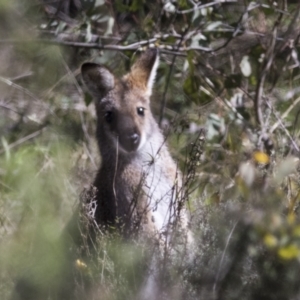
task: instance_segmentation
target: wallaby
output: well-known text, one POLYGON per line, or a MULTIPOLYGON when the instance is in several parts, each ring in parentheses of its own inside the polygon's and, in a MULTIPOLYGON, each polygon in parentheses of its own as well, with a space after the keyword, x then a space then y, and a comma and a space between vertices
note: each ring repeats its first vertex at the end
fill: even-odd
MULTIPOLYGON (((166 246, 170 244, 172 234, 177 225, 185 229, 187 243, 191 242, 192 238, 187 226, 187 219, 183 204, 184 195, 181 175, 176 164, 169 153, 165 139, 151 112, 150 105, 150 98, 159 60, 157 49, 149 49, 141 55, 132 67, 130 72, 120 79, 115 77, 106 67, 93 63, 83 63, 81 70, 83 81, 94 98, 97 112, 97 139, 102 159, 102 164, 94 182, 96 189, 96 209, 93 217, 97 224, 117 227, 124 236, 140 233, 153 236, 166 246)), ((159 264, 157 256, 153 256, 150 268, 151 272, 147 278, 139 294, 137 299, 160 299, 161 295, 158 282, 159 273, 158 268, 159 264)))
POLYGON ((180 202, 183 197, 181 185, 181 176, 177 166, 171 157, 160 129, 151 112, 150 105, 150 98, 159 60, 157 49, 150 49, 141 55, 132 67, 130 72, 118 80, 106 67, 93 63, 84 63, 81 68, 82 78, 95 100, 97 115, 97 139, 102 159, 102 164, 93 185, 97 188, 96 195, 97 206, 94 217, 97 223, 103 225, 110 225, 119 227, 125 235, 141 230, 147 233, 153 233, 161 236, 168 237, 177 220, 186 227, 186 217, 180 202))

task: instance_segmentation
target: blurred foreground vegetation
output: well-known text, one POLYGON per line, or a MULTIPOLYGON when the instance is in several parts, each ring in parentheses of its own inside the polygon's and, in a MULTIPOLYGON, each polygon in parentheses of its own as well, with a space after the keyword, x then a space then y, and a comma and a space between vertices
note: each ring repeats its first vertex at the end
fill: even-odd
MULTIPOLYGON (((191 217, 191 228, 195 236, 192 263, 175 255, 163 262, 165 289, 165 296, 174 299, 298 299, 300 295, 298 279, 300 274, 300 231, 299 206, 300 194, 299 139, 300 85, 299 59, 300 7, 298 1, 198 1, 194 0, 116 1, 91 0, 19 1, 0 0, 0 299, 10 299, 17 278, 25 278, 42 291, 40 295, 34 294, 30 299, 44 299, 44 293, 67 283, 63 280, 73 271, 79 279, 77 296, 86 299, 133 299, 141 282, 150 249, 140 241, 123 242, 118 236, 100 235, 94 261, 83 260, 79 248, 70 253, 60 236, 79 205, 82 191, 91 184, 100 162, 95 140, 95 114, 93 105, 82 84, 79 74, 80 63, 90 60, 105 64, 117 74, 124 74, 140 51, 147 47, 160 48, 161 60, 153 97, 153 110, 167 135, 170 149, 180 165, 189 195, 188 205, 191 217), (97 283, 91 295, 85 297, 80 294, 80 280, 97 283)), ((57 298, 68 299, 65 293, 57 298)))

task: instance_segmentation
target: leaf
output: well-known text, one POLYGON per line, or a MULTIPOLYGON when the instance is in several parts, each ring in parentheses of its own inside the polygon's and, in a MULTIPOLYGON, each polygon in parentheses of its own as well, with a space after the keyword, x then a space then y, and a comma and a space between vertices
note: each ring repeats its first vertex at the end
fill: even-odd
POLYGON ((251 75, 252 71, 251 65, 249 59, 249 55, 248 57, 247 55, 243 57, 240 63, 240 68, 242 73, 245 77, 249 77, 251 75))
POLYGON ((93 100, 92 96, 88 93, 85 93, 84 101, 85 101, 86 106, 89 106, 90 104, 93 100))
POLYGON ((200 82, 198 77, 190 73, 190 74, 186 79, 184 82, 183 87, 184 92, 190 97, 193 102, 196 102, 199 97, 200 92, 199 90, 200 82))
POLYGON ((179 9, 184 10, 184 9, 188 9, 189 8, 188 4, 186 0, 178 0, 177 2, 179 9))
POLYGON ((200 15, 200 10, 195 10, 193 14, 192 21, 193 23, 200 15))
POLYGON ((163 9, 167 12, 171 13, 175 13, 176 12, 176 8, 171 2, 167 2, 164 6, 163 9))
POLYGON ((144 1, 138 0, 133 0, 131 3, 130 7, 130 11, 133 12, 141 11, 140 12, 143 10, 144 1))
POLYGON ((207 16, 211 14, 213 10, 211 7, 207 7, 200 10, 202 16, 207 16))
POLYGON ((299 160, 297 157, 293 157, 291 156, 289 157, 288 157, 284 160, 280 162, 275 175, 275 180, 277 183, 281 183, 284 178, 289 175, 296 170, 297 165, 299 160))
POLYGON ((89 22, 87 22, 87 26, 86 33, 87 33, 85 38, 86 40, 86 42, 91 42, 92 40, 92 30, 91 23, 89 22))
POLYGON ((190 47, 195 47, 199 46, 199 41, 201 40, 205 40, 207 39, 203 34, 199 33, 198 33, 192 37, 190 47))
POLYGON ((104 36, 107 36, 113 34, 113 30, 114 22, 115 21, 114 18, 110 17, 109 18, 107 22, 107 29, 105 33, 104 32, 104 36))
POLYGON ((223 24, 222 23, 221 21, 217 21, 209 23, 207 27, 206 26, 206 31, 210 31, 214 30, 223 24))
POLYGON ((207 140, 211 140, 212 138, 221 134, 225 132, 225 123, 224 119, 213 113, 209 115, 206 122, 206 126, 207 130, 206 135, 207 140))
POLYGON ((255 169, 254 165, 250 162, 243 162, 239 167, 239 174, 241 178, 248 187, 252 186, 253 183, 255 179, 256 175, 255 169))
POLYGON ((10 159, 11 155, 9 146, 7 142, 7 141, 3 135, 1 138, 1 140, 2 144, 5 151, 5 155, 7 162, 10 159))

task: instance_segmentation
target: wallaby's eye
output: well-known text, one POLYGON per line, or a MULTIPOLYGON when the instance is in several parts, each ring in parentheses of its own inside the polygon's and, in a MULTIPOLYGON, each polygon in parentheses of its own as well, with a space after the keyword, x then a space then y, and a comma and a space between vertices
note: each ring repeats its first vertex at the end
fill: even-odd
POLYGON ((106 121, 109 123, 111 123, 113 119, 113 115, 112 111, 107 111, 104 116, 106 121))
POLYGON ((138 115, 143 116, 144 116, 144 114, 145 108, 142 107, 138 107, 137 110, 138 115))

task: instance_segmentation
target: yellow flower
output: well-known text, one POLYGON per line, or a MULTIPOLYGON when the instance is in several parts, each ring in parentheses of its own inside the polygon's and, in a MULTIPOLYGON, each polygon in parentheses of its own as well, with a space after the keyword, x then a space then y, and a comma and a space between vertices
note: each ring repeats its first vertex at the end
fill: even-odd
POLYGON ((270 158, 266 153, 258 151, 255 151, 253 154, 253 158, 255 162, 262 164, 268 164, 270 162, 270 158))
POLYGON ((265 245, 271 248, 275 247, 277 245, 278 241, 276 237, 274 235, 270 234, 266 234, 264 237, 264 241, 265 245))
POLYGON ((282 259, 289 260, 297 258, 300 254, 300 250, 296 245, 292 244, 281 248, 278 250, 278 254, 282 259))

